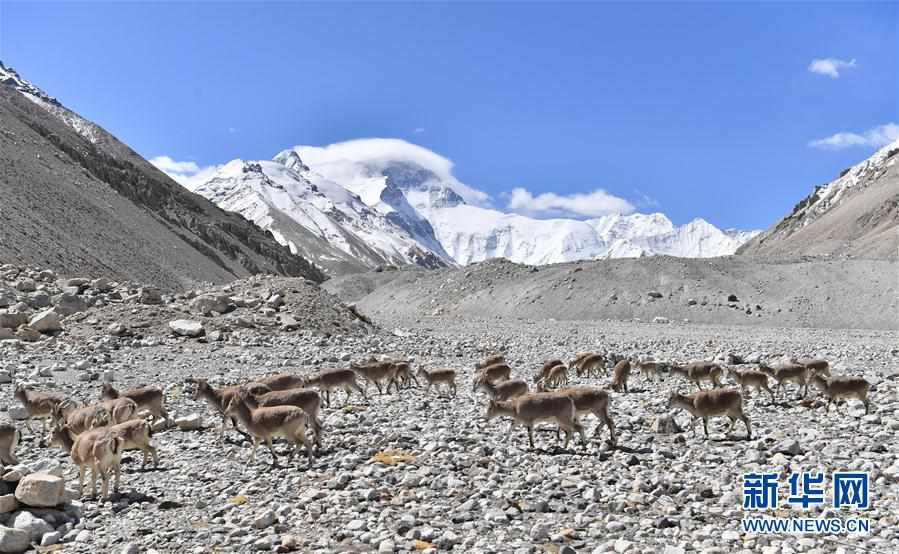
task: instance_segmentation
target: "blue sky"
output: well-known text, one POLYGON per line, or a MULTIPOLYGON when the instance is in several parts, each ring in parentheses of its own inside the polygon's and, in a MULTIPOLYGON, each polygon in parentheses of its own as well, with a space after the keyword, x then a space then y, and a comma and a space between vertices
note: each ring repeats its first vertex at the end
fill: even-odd
POLYGON ((721 227, 768 227, 812 189, 870 154, 897 121, 897 4, 514 4, 180 3, 4 3, 0 4, 0 59, 79 113, 99 123, 146 157, 165 156, 206 166, 237 158, 268 158, 290 145, 324 145, 363 137, 393 137, 416 143, 452 160, 457 179, 488 194, 503 209, 513 188, 527 190, 518 208, 541 216, 541 206, 572 206, 567 196, 601 189, 643 211, 661 210, 679 224, 700 216, 721 227), (811 142, 847 132, 814 147, 811 142))

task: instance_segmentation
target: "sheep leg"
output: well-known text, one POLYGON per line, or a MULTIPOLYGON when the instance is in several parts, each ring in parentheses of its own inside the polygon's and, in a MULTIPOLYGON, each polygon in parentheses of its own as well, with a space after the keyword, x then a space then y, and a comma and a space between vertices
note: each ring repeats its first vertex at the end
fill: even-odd
POLYGON ((91 478, 92 498, 97 498, 96 479, 98 471, 98 466, 95 462, 91 464, 91 478))
POLYGON ((247 463, 248 467, 251 463, 255 463, 256 451, 257 448, 259 443, 259 439, 257 437, 253 437, 253 446, 251 451, 251 455, 247 463))
POLYGON ((86 465, 82 464, 79 467, 79 497, 84 497, 84 481, 85 477, 86 465))
POLYGON ((270 436, 265 438, 266 443, 272 455, 273 459, 272 467, 278 467, 277 456, 274 449, 271 437, 270 436))

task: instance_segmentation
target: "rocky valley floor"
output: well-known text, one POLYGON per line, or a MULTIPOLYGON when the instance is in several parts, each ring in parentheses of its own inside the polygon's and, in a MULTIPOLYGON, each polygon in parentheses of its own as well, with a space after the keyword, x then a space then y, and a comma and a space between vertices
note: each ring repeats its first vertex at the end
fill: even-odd
MULTIPOLYGON (((222 327, 222 334, 199 339, 176 337, 160 322, 176 316, 186 297, 163 306, 108 300, 64 321, 64 333, 34 343, 15 340, 0 341, 0 361, 14 379, 85 400, 98 397, 99 377, 113 379, 117 388, 144 383, 165 386, 168 407, 176 419, 200 413, 203 425, 197 430, 167 429, 153 435, 161 457, 159 468, 141 471, 139 451, 126 456, 121 492, 108 502, 84 501, 82 519, 61 532, 61 552, 240 552, 295 549, 301 552, 728 552, 899 551, 899 463, 896 458, 899 423, 899 352, 896 331, 852 331, 685 324, 512 320, 430 317, 378 321, 380 330, 356 322, 322 299, 308 312, 316 330, 293 330, 259 308, 199 318, 208 329, 222 327), (741 424, 732 436, 724 435, 726 420, 713 420, 711 441, 686 433, 661 434, 652 430, 655 419, 668 413, 667 394, 676 382, 648 383, 634 375, 629 394, 611 393, 611 412, 619 432, 619 449, 610 449, 607 432, 563 451, 549 426, 539 427, 536 450, 528 449, 524 429, 508 432, 508 420, 485 420, 486 397, 470 388, 474 362, 489 353, 506 351, 516 374, 529 380, 544 359, 569 356, 585 349, 661 359, 688 360, 735 354, 750 359, 809 354, 831 359, 835 373, 863 375, 873 383, 871 415, 854 402, 826 415, 820 401, 805 407, 790 397, 773 407, 765 396, 747 401, 754 437, 747 441, 741 424), (207 377, 218 384, 243 382, 253 376, 278 371, 305 373, 324 367, 337 367, 370 355, 411 357, 429 367, 448 366, 460 371, 456 398, 416 389, 351 398, 347 407, 341 392, 325 412, 324 446, 310 468, 301 455, 283 468, 271 468, 269 451, 260 448, 256 463, 247 467, 250 446, 231 430, 223 444, 218 439, 219 418, 190 396, 186 377, 207 377), (869 536, 761 536, 741 533, 741 475, 749 471, 830 471, 842 469, 870 471, 872 508, 863 514, 873 525, 869 536)), ((24 466, 61 464, 70 488, 77 485, 77 470, 62 452, 42 445, 25 429, 17 453, 24 466)), ((10 383, 0 388, 0 408, 17 405, 10 383)), ((273 291, 262 283, 226 291, 246 297, 254 290, 273 291)), ((303 306, 285 293, 293 317, 303 322, 303 306)), ((573 379, 574 383, 607 385, 607 379, 573 379)), ((685 428, 689 417, 681 411, 676 420, 685 428)), ((587 415, 588 438, 597 422, 587 415)), ((813 509, 811 517, 834 515, 813 509)))

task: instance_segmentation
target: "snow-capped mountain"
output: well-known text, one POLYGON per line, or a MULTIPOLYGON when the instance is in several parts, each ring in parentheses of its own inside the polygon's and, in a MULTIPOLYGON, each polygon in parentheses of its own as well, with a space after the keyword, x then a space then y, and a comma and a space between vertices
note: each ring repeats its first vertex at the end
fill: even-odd
POLYGON ((795 206, 792 212, 767 230, 740 248, 740 254, 795 254, 824 255, 843 254, 861 256, 896 258, 899 253, 899 235, 896 231, 899 217, 899 139, 881 148, 870 157, 844 171, 833 181, 818 187, 795 206))
POLYGON ((516 262, 537 265, 595 258, 648 256, 661 254, 686 257, 707 257, 731 254, 758 231, 720 230, 700 218, 678 227, 661 213, 606 216, 587 220, 565 218, 539 219, 502 211, 465 200, 475 194, 453 178, 448 169, 422 156, 382 156, 374 158, 322 155, 322 149, 297 147, 279 152, 272 161, 233 161, 219 168, 212 178, 192 189, 228 210, 238 212, 264 229, 270 230, 276 239, 334 273, 343 272, 352 261, 368 268, 383 264, 415 264, 428 267, 472 263, 500 256, 516 262), (314 248, 310 247, 309 235, 315 236, 314 248))
MULTIPOLYGON (((453 260, 462 265, 501 256, 519 263, 544 264, 607 257, 634 257, 663 254, 686 257, 709 257, 730 254, 759 231, 722 231, 700 218, 677 228, 664 214, 610 215, 595 219, 583 220, 562 218, 538 219, 471 204, 455 189, 459 186, 440 168, 431 169, 412 159, 391 159, 382 156, 374 160, 329 159, 319 167, 312 161, 310 165, 335 179, 340 179, 370 205, 379 209, 397 199, 403 206, 410 204, 432 227, 438 241, 453 260), (385 182, 402 191, 404 198, 394 195, 385 202, 379 187, 385 182)), ((303 146, 293 149, 302 153, 303 146)))
POLYGON ((464 204, 445 207, 416 206, 431 221, 439 239, 453 259, 462 265, 496 257, 503 257, 519 263, 539 265, 587 259, 648 256, 661 254, 684 257, 710 257, 734 253, 740 242, 700 218, 678 228, 662 213, 647 214, 611 215, 584 221, 572 219, 537 219, 464 204))
POLYGON ((274 161, 255 161, 233 160, 222 166, 206 181, 193 187, 193 191, 207 198, 226 210, 239 213, 263 229, 271 231, 277 240, 298 254, 311 259, 321 267, 336 273, 388 264, 439 267, 454 263, 433 238, 424 235, 430 228, 416 227, 413 217, 418 215, 409 207, 410 214, 383 213, 378 207, 377 193, 391 199, 390 187, 372 181, 365 189, 371 207, 350 189, 334 182, 309 169, 294 151, 286 151, 277 155, 274 161))

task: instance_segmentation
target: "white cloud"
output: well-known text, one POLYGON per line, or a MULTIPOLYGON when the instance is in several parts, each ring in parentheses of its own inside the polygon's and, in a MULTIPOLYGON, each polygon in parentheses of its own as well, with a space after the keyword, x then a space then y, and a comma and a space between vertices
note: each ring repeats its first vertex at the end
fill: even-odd
POLYGON ((168 156, 163 155, 152 158, 148 161, 183 186, 193 191, 200 185, 208 181, 220 166, 201 166, 193 161, 177 161, 168 156))
POLYGON ((577 193, 569 195, 561 195, 554 193, 542 193, 535 196, 529 191, 520 187, 512 190, 508 198, 507 206, 509 210, 520 212, 530 215, 589 217, 598 217, 611 214, 625 214, 633 212, 635 208, 631 203, 624 199, 610 194, 602 189, 597 189, 587 193, 577 193))
POLYGON ((840 132, 827 137, 815 140, 810 142, 809 146, 815 148, 835 150, 857 146, 861 146, 873 148, 879 148, 899 139, 899 126, 895 123, 888 123, 865 131, 861 133, 849 132, 840 132))
POLYGON ((191 161, 180 162, 175 160, 168 156, 157 156, 149 161, 155 166, 166 173, 174 173, 178 174, 183 173, 196 173, 200 168, 195 162, 191 161))
POLYGON ((418 127, 413 130, 414 135, 415 134, 420 134, 425 132, 426 130, 426 129, 422 127, 418 127))
POLYGON ((366 138, 332 144, 324 147, 306 146, 298 146, 294 148, 306 164, 332 181, 343 184, 360 183, 372 177, 372 170, 380 171, 392 163, 406 162, 418 165, 432 172, 443 183, 449 186, 459 194, 469 203, 477 205, 489 205, 490 197, 487 193, 460 182, 452 173, 454 162, 428 149, 400 139, 366 138))
POLYGON ((826 58, 824 59, 813 59, 808 68, 810 72, 831 77, 832 79, 836 79, 840 77, 840 70, 856 67, 856 60, 854 59, 847 61, 834 58, 826 58))

